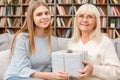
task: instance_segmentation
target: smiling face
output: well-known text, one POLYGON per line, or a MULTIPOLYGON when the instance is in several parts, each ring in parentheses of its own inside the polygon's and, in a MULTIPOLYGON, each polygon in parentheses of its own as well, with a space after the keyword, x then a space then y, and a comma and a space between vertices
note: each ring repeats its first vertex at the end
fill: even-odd
POLYGON ((83 36, 89 36, 89 38, 92 38, 96 36, 100 36, 98 35, 101 34, 101 24, 100 26, 101 23, 100 18, 100 14, 96 6, 92 4, 86 4, 88 3, 81 5, 78 9, 75 15, 74 22, 74 24, 73 29, 74 27, 73 31, 72 40, 76 42, 80 40, 79 39, 83 36))
POLYGON ((42 5, 39 6, 39 7, 34 10, 33 14, 33 18, 35 26, 36 27, 40 29, 44 29, 48 27, 50 24, 50 13, 47 7, 46 7, 42 5))
POLYGON ((77 15, 76 20, 77 18, 77 25, 81 31, 81 33, 88 33, 89 34, 95 29, 96 25, 96 19, 95 15, 94 15, 89 11, 85 12, 81 12, 77 15))

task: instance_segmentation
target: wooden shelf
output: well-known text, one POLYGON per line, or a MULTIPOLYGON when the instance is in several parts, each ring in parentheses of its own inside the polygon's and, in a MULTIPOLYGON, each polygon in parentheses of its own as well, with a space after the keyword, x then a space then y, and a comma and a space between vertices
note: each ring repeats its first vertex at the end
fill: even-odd
MULTIPOLYGON (((101 23, 101 30, 105 33, 107 33, 110 37, 111 38, 115 38, 119 37, 119 35, 115 35, 116 30, 120 35, 120 0, 86 0, 90 2, 84 2, 85 0, 42 0, 43 2, 47 1, 47 5, 48 5, 52 13, 51 14, 52 21, 52 26, 56 33, 59 37, 63 37, 67 36, 68 39, 68 36, 71 37, 73 27, 74 23, 73 21, 75 16, 76 10, 84 3, 91 3, 95 5, 97 7, 101 14, 101 18, 100 16, 102 22, 101 23), (110 27, 110 21, 111 19, 115 19, 116 20, 115 25, 115 27, 113 28, 110 27), (117 2, 114 2, 115 1, 117 2)), ((25 16, 27 8, 31 2, 26 2, 29 1, 33 1, 31 0, 11 0, 15 2, 5 2, 10 0, 7 0, 1 0, 0 3, 0 33, 3 33, 9 30, 15 32, 21 28, 25 19, 26 16, 25 16), (11 21, 12 19, 12 23, 11 21), (14 24, 13 22, 14 20, 14 24)))

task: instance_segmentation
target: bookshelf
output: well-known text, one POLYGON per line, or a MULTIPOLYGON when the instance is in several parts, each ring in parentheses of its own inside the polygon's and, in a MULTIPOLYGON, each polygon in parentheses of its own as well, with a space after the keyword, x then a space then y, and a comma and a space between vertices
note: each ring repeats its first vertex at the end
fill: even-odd
MULTIPOLYGON (((120 37, 120 0, 40 0, 46 3, 48 5, 52 15, 51 14, 52 21, 51 19, 52 26, 58 37, 70 38, 72 33, 73 28, 72 28, 74 24, 73 19, 74 21, 75 14, 79 6, 80 6, 85 3, 90 3, 95 5, 98 9, 101 15, 101 31, 105 33, 107 33, 110 38, 115 38, 120 37), (113 20, 114 22, 115 20, 114 24, 111 24, 113 20), (110 26, 113 25, 115 26, 110 26)), ((29 5, 33 0, 0 0, 0 33, 6 33, 4 32, 14 33, 21 28, 25 19, 26 12, 27 8, 29 5)))

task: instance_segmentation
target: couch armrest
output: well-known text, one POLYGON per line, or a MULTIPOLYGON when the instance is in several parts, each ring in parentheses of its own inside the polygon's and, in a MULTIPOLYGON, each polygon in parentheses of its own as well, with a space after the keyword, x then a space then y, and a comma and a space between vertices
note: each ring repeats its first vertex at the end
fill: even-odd
POLYGON ((0 42, 0 51, 9 49, 10 47, 11 40, 13 36, 12 34, 6 33, 2 33, 4 34, 0 34, 0 39, 1 37, 0 42))
POLYGON ((9 50, 1 51, 0 54, 0 80, 3 80, 4 74, 10 62, 11 57, 10 52, 10 50, 8 49, 9 50))

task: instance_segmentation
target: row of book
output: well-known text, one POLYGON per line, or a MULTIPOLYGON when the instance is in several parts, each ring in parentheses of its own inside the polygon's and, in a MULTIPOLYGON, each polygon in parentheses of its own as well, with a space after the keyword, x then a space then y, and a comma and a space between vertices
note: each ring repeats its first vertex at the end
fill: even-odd
MULTIPOLYGON (((68 28, 70 29, 68 29, 65 31, 62 29, 57 29, 57 32, 56 33, 58 37, 69 38, 72 36, 72 29, 68 28)), ((115 39, 116 37, 120 37, 120 29, 113 29, 109 28, 108 30, 108 34, 107 34, 112 40, 112 38, 115 39)), ((104 32, 102 29, 103 33, 107 33, 105 32, 107 31, 104 32)))
MULTIPOLYGON (((0 16, 11 15, 15 15, 20 16, 21 15, 25 15, 27 8, 24 12, 24 14, 22 14, 23 10, 22 12, 22 7, 18 6, 19 7, 11 6, 1 6, 0 9, 0 16)), ((108 7, 109 11, 107 11, 107 6, 103 7, 104 6, 100 7, 102 6, 97 6, 98 9, 102 17, 103 16, 109 15, 116 16, 120 16, 120 7, 118 6, 110 6, 110 7, 109 9, 108 7)), ((73 16, 75 14, 79 6, 59 6, 57 3, 57 9, 58 13, 56 14, 61 15, 72 15, 73 12, 73 16)), ((49 6, 49 7, 51 14, 54 14, 55 12, 55 6, 49 6)))
MULTIPOLYGON (((82 4, 87 3, 100 4, 106 4, 107 2, 107 0, 55 0, 58 2, 56 3, 63 4, 68 4, 75 3, 82 4)), ((18 4, 24 3, 22 4, 28 4, 33 3, 31 2, 35 0, 22 0, 24 1, 20 0, 1 0, 0 3, 0 4, 4 4, 2 3, 7 4, 15 4, 13 3, 18 4)), ((109 0, 109 3, 117 4, 120 3, 120 0, 109 0)), ((54 0, 40 0, 46 3, 54 3, 54 0)))
MULTIPOLYGON (((107 6, 97 6, 97 8, 99 11, 101 16, 111 15, 114 16, 120 16, 120 7, 118 6, 110 6, 110 8, 107 9, 107 6), (109 9, 109 11, 107 10, 109 9)), ((57 5, 58 16, 59 15, 71 15, 73 10, 73 14, 75 14, 79 6, 72 6, 74 7, 70 6, 61 6, 57 5)))
MULTIPOLYGON (((56 21, 57 19, 56 23, 57 22, 56 26, 60 28, 67 28, 72 27, 72 21, 73 21, 71 17, 69 18, 67 18, 57 17, 56 21)), ((103 25, 100 25, 104 28, 106 28, 107 22, 106 23, 107 19, 104 17, 102 18, 101 19, 101 24, 103 25)), ((52 22, 52 26, 53 24, 53 20, 51 20, 52 22)))
POLYGON ((56 34, 58 37, 69 38, 71 37, 72 33, 72 29, 70 28, 68 29, 58 29, 56 30, 56 34))
MULTIPOLYGON (((0 5, 5 4, 28 4, 33 3, 31 2, 35 0, 0 0, 0 5)), ((54 0, 41 0, 42 2, 47 3, 54 3, 54 0)))
MULTIPOLYGON (((66 29, 66 31, 62 30, 64 29, 60 30, 62 29, 57 29, 56 34, 58 37, 69 38, 70 38, 72 33, 72 29, 66 29)), ((12 34, 13 34, 19 30, 21 28, 13 28, 15 29, 11 28, 7 27, 9 28, 1 28, 2 30, 1 29, 0 34, 1 32, 4 33, 2 31, 12 34)))
POLYGON ((107 3, 107 0, 58 0, 58 3, 61 4, 67 4, 76 3, 81 4, 88 3, 99 4, 103 4, 107 3))
POLYGON ((71 17, 69 18, 65 18, 57 17, 57 26, 60 27, 71 27, 72 25, 72 18, 71 17))
MULTIPOLYGON (((56 33, 58 37, 69 38, 72 36, 72 29, 68 28, 70 29, 68 29, 65 31, 62 29, 57 29, 56 33)), ((116 28, 112 29, 114 28, 109 28, 108 30, 108 34, 107 35, 110 37, 108 38, 114 39, 118 37, 120 37, 120 29, 114 29, 116 28)), ((102 28, 101 31, 106 34, 106 31, 104 29, 104 32, 102 28)))
MULTIPOLYGON (((70 17, 71 18, 67 18, 57 17, 57 22, 56 20, 57 24, 57 27, 72 27, 72 18, 70 17)), ((107 28, 107 17, 101 17, 101 28, 107 28)), ((112 18, 115 20, 115 26, 116 27, 112 27, 109 25, 112 29, 113 28, 118 27, 116 28, 120 28, 120 18, 115 18, 117 19, 112 18)), ((109 23, 110 25, 111 21, 109 21, 109 23)), ((110 20, 111 20, 111 19, 110 18, 110 20)))
POLYGON ((114 39, 118 37, 120 37, 120 32, 119 34, 120 30, 118 29, 109 29, 108 32, 109 36, 108 34, 109 38, 114 39))
POLYGON ((11 27, 12 26, 17 27, 21 26, 21 18, 0 18, 0 27, 2 27, 6 26, 11 27))
POLYGON ((118 6, 111 6, 110 8, 110 12, 112 16, 120 16, 120 6, 116 7, 118 6))
MULTIPOLYGON (((107 2, 107 0, 55 0, 58 2, 56 3, 63 4, 68 4, 75 3, 82 4, 87 3, 100 4, 106 4, 107 2)), ((13 1, 17 3, 18 1, 18 4, 23 3, 24 4, 28 4, 33 3, 31 2, 35 0, 22 0, 24 1, 18 0, 13 1)), ((120 0, 109 0, 109 3, 112 3, 116 4, 120 3, 120 0)), ((54 3, 54 0, 40 0, 46 3, 54 3)), ((6 0, 6 3, 12 3, 13 0, 6 0)), ((0 4, 1 3, 5 3, 5 0, 1 0, 0 4)))
MULTIPOLYGON (((79 6, 72 6, 74 7, 70 6, 61 6, 57 5, 57 10, 59 15, 71 15, 73 10, 74 13, 72 14, 75 14, 79 6)), ((105 10, 100 7, 98 5, 97 7, 101 15, 107 15, 107 13, 104 13, 107 11, 103 11, 105 10)))
POLYGON ((120 18, 113 18, 109 19, 109 22, 110 28, 120 28, 120 18), (114 26, 111 26, 111 24, 114 24, 114 26))
MULTIPOLYGON (((0 16, 15 16, 13 15, 20 16, 25 15, 25 14, 27 11, 27 6, 25 10, 25 7, 23 12, 22 7, 18 6, 17 7, 15 6, 1 6, 0 9, 0 16)), ((49 6, 49 9, 52 15, 53 13, 54 15, 55 11, 54 6, 49 6)))
POLYGON ((22 7, 15 7, 11 6, 8 6, 4 7, 0 7, 0 16, 6 16, 15 15, 19 16, 22 15, 22 7))
MULTIPOLYGON (((72 34, 72 30, 71 29, 67 29, 65 33, 64 32, 63 34, 61 29, 57 29, 57 36, 60 37, 66 38, 70 38, 72 34)), ((109 28, 107 36, 108 35, 111 39, 115 39, 116 37, 120 37, 120 32, 119 34, 120 30, 118 29, 110 29, 109 28)), ((13 29, 15 30, 7 28, 6 27, 5 32, 12 34, 13 34, 18 30, 16 29, 17 30, 13 29)), ((106 32, 105 31, 105 33, 106 33, 106 32)))
MULTIPOLYGON (((75 3, 82 4, 87 3, 100 4, 106 4, 107 2, 107 0, 58 0, 58 3, 61 4, 68 4, 75 3)), ((109 3, 112 4, 116 4, 120 3, 120 0, 109 0, 109 3)))
MULTIPOLYGON (((56 33, 58 37, 69 38, 71 37, 72 33, 72 29, 67 29, 63 34, 63 30, 61 29, 57 29, 57 32, 56 33)), ((110 29, 109 28, 107 36, 108 35, 111 39, 115 39, 116 37, 120 37, 120 32, 119 34, 120 30, 120 29, 110 29)), ((15 30, 7 28, 5 29, 7 33, 14 34, 17 30, 18 29, 13 29, 15 30)), ((105 31, 105 33, 106 33, 106 32, 105 31)))
MULTIPOLYGON (((68 17, 66 18, 64 17, 63 19, 62 17, 58 17, 56 18, 56 22, 57 24, 56 25, 57 27, 59 27, 59 28, 62 27, 63 29, 65 27, 67 28, 67 27, 72 27, 73 25, 72 25, 73 20, 72 17, 70 17, 68 18, 68 17)), ((108 18, 107 17, 102 17, 100 18, 101 19, 101 28, 107 28, 107 21, 108 21, 108 18)), ((115 20, 115 27, 114 28, 117 27, 120 28, 120 18, 113 19, 115 20)), ((52 24, 53 24, 53 19, 52 19, 52 24)), ((111 22, 109 21, 109 23, 111 22)), ((111 26, 110 27, 111 27, 111 26)), ((112 28, 113 28, 113 27, 112 28)))
POLYGON ((20 4, 22 0, 0 0, 0 5, 6 4, 10 5, 11 4, 20 4))
MULTIPOLYGON (((73 26, 72 23, 72 18, 70 17, 71 18, 67 18, 57 17, 56 21, 57 19, 56 23, 57 21, 57 25, 55 26, 59 27, 63 27, 61 28, 68 27, 72 27, 73 26)), ((111 22, 111 17, 109 20, 109 27, 112 28, 120 28, 120 18, 116 18, 112 18, 112 21, 114 19, 115 23, 114 21, 115 26, 113 27, 110 26, 111 22)), ((107 28, 107 24, 108 18, 106 17, 101 17, 101 28, 107 28)))
MULTIPOLYGON (((15 26, 16 27, 20 26, 22 18, 18 17, 13 18, 13 17, 10 18, 8 17, 4 18, 0 18, 0 27, 7 26, 12 27, 10 26, 15 26)), ((72 24, 73 20, 72 17, 67 17, 61 18, 63 17, 57 17, 56 20, 56 26, 60 28, 60 27, 65 28, 63 27, 68 28, 74 26, 72 24)), ((120 28, 120 18, 112 18, 112 20, 114 20, 115 27, 112 27, 110 26, 111 22, 111 17, 109 20, 109 27, 114 28, 120 28)), ((101 28, 107 28, 107 24, 108 18, 106 17, 101 17, 101 28)), ((54 18, 52 18, 51 21, 51 25, 54 26, 54 18)))
MULTIPOLYGON (((41 0, 42 2, 47 3, 54 3, 54 0, 41 0)), ((33 3, 31 2, 35 0, 26 0, 22 3, 27 4, 33 3)))
POLYGON ((111 4, 112 3, 115 4, 119 4, 120 2, 120 0, 109 0, 111 4))

